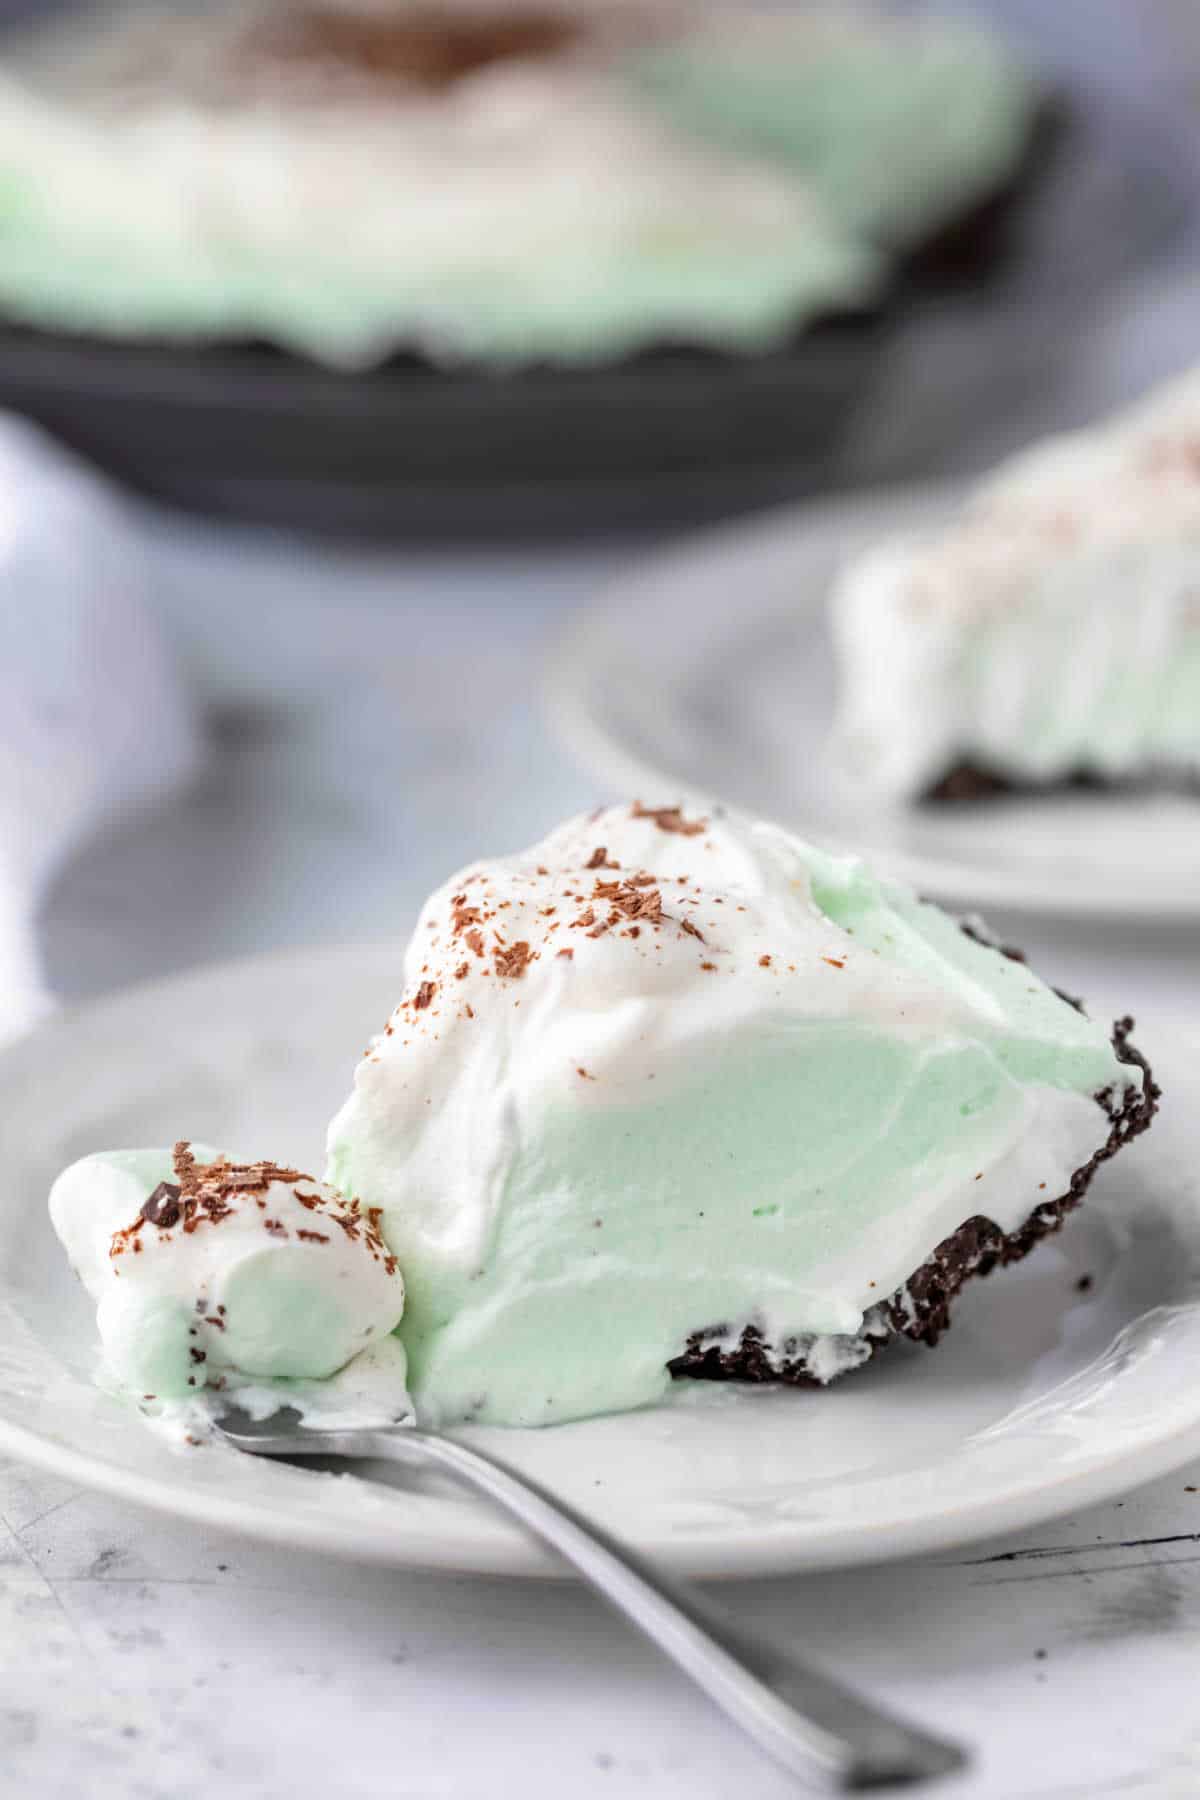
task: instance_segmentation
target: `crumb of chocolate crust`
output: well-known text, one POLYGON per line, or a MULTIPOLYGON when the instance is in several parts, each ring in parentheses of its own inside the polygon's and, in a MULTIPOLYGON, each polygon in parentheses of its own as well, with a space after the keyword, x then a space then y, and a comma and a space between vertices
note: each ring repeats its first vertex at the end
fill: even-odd
POLYGON ((429 1007, 437 991, 437 983, 429 979, 420 984, 412 1003, 415 1010, 424 1010, 429 1007))

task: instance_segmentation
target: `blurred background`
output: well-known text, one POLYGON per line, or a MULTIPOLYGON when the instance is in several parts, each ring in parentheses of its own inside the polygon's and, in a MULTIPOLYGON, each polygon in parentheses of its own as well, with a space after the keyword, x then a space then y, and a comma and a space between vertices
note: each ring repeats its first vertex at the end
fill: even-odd
MULTIPOLYGON (((73 128, 71 75, 60 82, 54 120, 24 118, 21 82, 0 89, 0 408, 35 422, 81 460, 64 471, 44 444, 18 433, 0 464, 0 691, 11 723, 0 750, 9 844, 0 926, 10 934, 9 968, 41 966, 11 991, 70 1001, 207 960, 334 938, 402 935, 426 891, 464 860, 535 839, 561 816, 609 797, 604 780, 550 724, 541 698, 544 659, 574 618, 648 554, 687 531, 770 506, 822 507, 828 495, 969 473, 1037 434, 1095 418, 1196 359, 1200 326, 1200 15, 1190 0, 944 1, 937 14, 985 23, 1032 74, 1040 112, 1027 155, 963 237, 890 255, 884 287, 862 306, 831 305, 802 332, 752 349, 636 342, 615 355, 490 367, 478 357, 437 358, 402 343, 350 370, 240 332, 200 345, 155 329, 91 331, 67 310, 43 319, 16 279, 24 199, 11 171, 33 141, 48 159, 73 128), (110 790, 98 779, 105 715, 129 726, 111 752, 110 790), (57 756, 43 800, 30 773, 57 756), (97 693, 95 654, 101 641, 113 652, 97 693)), ((0 0, 0 75, 25 67, 27 26, 58 20, 59 49, 85 30, 77 10, 0 0)), ((92 169, 95 217, 108 205, 104 169, 92 169)), ((75 277, 56 262, 60 301, 75 277)))

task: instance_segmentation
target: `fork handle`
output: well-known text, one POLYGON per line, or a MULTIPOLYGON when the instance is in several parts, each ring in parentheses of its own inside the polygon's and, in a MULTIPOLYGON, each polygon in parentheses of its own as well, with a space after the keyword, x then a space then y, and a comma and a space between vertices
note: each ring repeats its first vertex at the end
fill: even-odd
POLYGON ((908 1726, 789 1653, 747 1637, 689 1587, 670 1576, 522 1473, 456 1440, 409 1426, 363 1434, 366 1453, 412 1466, 434 1466, 491 1499, 566 1560, 612 1606, 643 1632, 765 1751, 793 1773, 822 1788, 859 1791, 921 1781, 962 1768, 966 1759, 960 1747, 908 1726))

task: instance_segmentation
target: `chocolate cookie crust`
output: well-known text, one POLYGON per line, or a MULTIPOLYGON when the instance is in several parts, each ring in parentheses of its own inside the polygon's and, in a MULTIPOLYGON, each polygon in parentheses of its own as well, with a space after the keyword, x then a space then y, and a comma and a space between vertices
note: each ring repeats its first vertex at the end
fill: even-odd
POLYGON ((992 801, 1001 798, 1032 794, 1049 795, 1083 792, 1124 794, 1165 790, 1170 792, 1200 795, 1200 774, 1182 767, 1120 779, 1110 778, 1095 770, 1081 768, 1047 781, 1025 781, 967 759, 956 764, 920 796, 920 804, 941 807, 992 801))
MULTIPOLYGON (((1112 1039, 1117 1061, 1144 1071, 1143 1093, 1128 1092, 1119 1105, 1109 1089, 1094 1096, 1109 1122, 1108 1137, 1086 1163, 1074 1172, 1065 1194, 1037 1205, 1023 1225, 1007 1235, 987 1217, 975 1214, 938 1245, 931 1256, 894 1295, 869 1312, 857 1340, 864 1363, 893 1336, 902 1335, 933 1348, 951 1323, 951 1304, 967 1281, 1024 1258, 1042 1239, 1059 1230, 1066 1216, 1080 1204, 1097 1169, 1150 1125, 1161 1093, 1145 1058, 1130 1041, 1134 1020, 1127 1016, 1114 1023, 1112 1039)), ((776 1353, 752 1324, 744 1329, 735 1348, 728 1349, 728 1328, 715 1326, 691 1335, 682 1354, 668 1364, 672 1377, 821 1386, 809 1363, 810 1340, 788 1339, 776 1353)), ((1019 952, 1004 951, 1015 960, 1023 960, 1019 952)))

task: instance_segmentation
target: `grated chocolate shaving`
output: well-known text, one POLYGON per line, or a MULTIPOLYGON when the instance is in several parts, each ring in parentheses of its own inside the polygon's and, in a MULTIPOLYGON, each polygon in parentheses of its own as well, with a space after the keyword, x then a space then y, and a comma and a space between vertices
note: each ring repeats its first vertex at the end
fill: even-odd
POLYGON ((647 808, 639 801, 634 801, 630 816, 635 819, 651 820, 662 832, 688 837, 697 836, 707 828, 708 819, 691 820, 685 819, 681 806, 647 808))
POLYGON ((523 939, 508 947, 497 945, 492 956, 497 975, 507 979, 517 979, 523 977, 526 969, 533 956, 529 943, 523 939))
POLYGON ((183 1215, 180 1187, 165 1181, 158 1184, 142 1206, 140 1215, 143 1220, 165 1230, 169 1229, 178 1224, 183 1215))
MULTIPOLYGON (((623 920, 641 920, 657 926, 663 919, 661 893, 650 876, 648 885, 645 879, 606 882, 597 879, 593 892, 593 899, 607 902, 609 907, 608 915, 599 930, 589 935, 600 935, 600 931, 617 925, 623 920)), ((576 923, 591 923, 594 919, 594 909, 588 908, 588 915, 582 915, 576 923)))
POLYGON ((461 8, 457 12, 427 4, 401 8, 351 9, 316 2, 260 21, 246 34, 241 57, 252 68, 344 69, 371 81, 402 84, 438 94, 484 69, 506 61, 554 58, 573 48, 583 31, 579 23, 554 10, 461 8))
POLYGON ((465 893, 454 895, 451 901, 451 917, 450 924, 452 935, 458 935, 464 933, 468 927, 476 925, 482 920, 481 908, 469 905, 465 893))
MULTIPOLYGON (((380 1208, 363 1209, 356 1198, 346 1202, 339 1197, 327 1200, 323 1194, 303 1192, 295 1183, 313 1183, 313 1178, 297 1170, 266 1160, 241 1165, 221 1156, 206 1164, 198 1163, 188 1141, 175 1144, 173 1158, 176 1183, 160 1183, 132 1224, 114 1233, 109 1254, 114 1257, 142 1248, 138 1235, 148 1221, 165 1230, 180 1224, 185 1234, 232 1216, 236 1209, 232 1203, 242 1198, 266 1214, 268 1191, 275 1182, 291 1186, 294 1198, 309 1212, 341 1227, 350 1239, 362 1239, 371 1256, 393 1274, 397 1266, 379 1230, 380 1208)), ((224 1329, 224 1306, 218 1306, 215 1315, 207 1315, 207 1301, 202 1297, 196 1301, 196 1310, 213 1328, 224 1329)), ((263 1229, 274 1238, 288 1238, 288 1229, 278 1217, 263 1217, 263 1229)), ((332 1240, 324 1230, 297 1228, 295 1236, 307 1242, 327 1243, 332 1240)))

